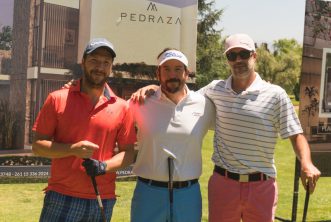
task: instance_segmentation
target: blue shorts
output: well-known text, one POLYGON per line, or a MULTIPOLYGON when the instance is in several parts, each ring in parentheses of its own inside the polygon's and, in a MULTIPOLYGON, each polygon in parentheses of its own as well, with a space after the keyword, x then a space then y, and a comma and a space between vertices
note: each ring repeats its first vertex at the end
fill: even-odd
MULTIPOLYGON (((132 200, 131 209, 131 222, 148 222, 146 221, 161 222, 170 221, 170 208, 169 193, 168 188, 166 188, 149 185, 145 183, 138 180, 137 182, 132 200)), ((173 222, 201 222, 202 212, 202 200, 199 182, 185 188, 175 189, 173 191, 173 222)))
MULTIPOLYGON (((76 222, 80 221, 89 222, 99 222, 103 221, 100 208, 96 199, 90 199, 78 198, 65 195, 52 191, 47 191, 44 200, 44 205, 41 214, 40 218, 40 222, 76 222)), ((112 215, 112 211, 116 201, 116 199, 103 199, 102 201, 107 221, 110 221, 112 215)))

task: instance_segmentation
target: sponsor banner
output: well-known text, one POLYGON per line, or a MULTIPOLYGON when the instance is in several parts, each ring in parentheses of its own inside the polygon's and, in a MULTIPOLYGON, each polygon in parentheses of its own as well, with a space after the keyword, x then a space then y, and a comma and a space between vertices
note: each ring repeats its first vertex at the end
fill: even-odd
POLYGON ((89 39, 97 37, 105 37, 114 44, 117 55, 114 63, 143 63, 149 65, 156 65, 156 57, 164 48, 169 47, 177 48, 185 53, 188 58, 190 71, 195 72, 196 55, 197 17, 197 13, 198 9, 197 0, 155 0, 151 1, 145 0, 102 0, 94 1, 90 0, 80 1, 79 51, 77 60, 79 63, 86 43, 89 39))
POLYGON ((306 137, 310 145, 312 156, 314 163, 321 171, 323 176, 331 176, 331 164, 330 160, 326 161, 326 157, 330 158, 331 150, 331 34, 331 14, 329 13, 331 8, 331 1, 315 0, 306 0, 306 5, 303 50, 300 86, 300 94, 299 117, 306 137))
MULTIPOLYGON (((50 167, 49 165, 45 166, 46 165, 42 166, 0 166, 0 179, 5 177, 6 178, 46 178, 50 177, 50 167)), ((117 171, 116 174, 118 178, 135 176, 132 173, 132 166, 128 166, 130 167, 127 167, 117 171)))

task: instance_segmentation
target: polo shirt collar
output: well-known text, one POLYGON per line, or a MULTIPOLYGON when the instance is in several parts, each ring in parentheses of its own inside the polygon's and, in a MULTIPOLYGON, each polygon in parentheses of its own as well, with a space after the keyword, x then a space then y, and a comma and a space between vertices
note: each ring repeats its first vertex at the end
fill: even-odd
MULTIPOLYGON (((256 76, 254 80, 250 86, 244 91, 247 92, 258 92, 260 91, 262 87, 262 83, 264 82, 260 76, 257 72, 255 72, 256 76)), ((228 91, 233 91, 232 88, 231 84, 232 82, 232 75, 226 80, 225 87, 228 91)))
MULTIPOLYGON (((106 82, 104 90, 103 95, 106 99, 107 100, 112 101, 116 101, 116 97, 112 90, 110 88, 106 82)), ((81 92, 81 80, 82 79, 78 80, 76 85, 70 87, 69 90, 71 92, 81 92)))

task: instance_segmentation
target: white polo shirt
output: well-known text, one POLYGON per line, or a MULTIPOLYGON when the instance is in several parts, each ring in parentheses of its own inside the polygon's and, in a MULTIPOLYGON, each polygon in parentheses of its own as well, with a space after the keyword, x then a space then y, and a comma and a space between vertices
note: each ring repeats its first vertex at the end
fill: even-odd
POLYGON ((302 129, 300 123, 293 106, 285 90, 278 86, 265 82, 256 72, 256 78, 246 91, 238 94, 232 90, 231 86, 232 76, 225 80, 215 80, 198 91, 212 100, 215 104, 217 113, 214 140, 214 151, 212 159, 215 164, 228 170, 235 173, 246 174, 256 172, 262 172, 272 177, 276 177, 276 168, 274 162, 274 152, 276 142, 279 134, 283 139, 296 134, 302 133, 302 129))
POLYGON ((168 181, 169 177, 168 172, 168 164, 167 159, 169 155, 162 150, 165 149, 174 154, 176 158, 174 161, 174 181, 184 181, 199 178, 202 171, 202 166, 201 149, 204 136, 210 128, 214 128, 215 120, 215 109, 214 105, 210 100, 195 92, 191 91, 187 88, 188 94, 177 105, 170 100, 162 93, 160 89, 154 95, 147 99, 143 105, 136 104, 130 101, 130 105, 138 130, 138 144, 139 150, 137 158, 133 168, 133 173, 141 177, 161 181, 168 181))

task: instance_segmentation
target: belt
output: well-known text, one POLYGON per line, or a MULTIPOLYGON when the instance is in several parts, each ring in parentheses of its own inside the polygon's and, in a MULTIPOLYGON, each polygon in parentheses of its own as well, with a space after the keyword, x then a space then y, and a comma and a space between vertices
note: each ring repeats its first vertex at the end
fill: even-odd
POLYGON ((215 165, 214 169, 214 173, 215 172, 230 179, 235 180, 241 182, 247 182, 260 181, 264 181, 270 179, 270 177, 265 174, 258 172, 259 173, 245 174, 239 174, 227 171, 226 169, 220 167, 215 165))
MULTIPOLYGON (((138 180, 144 183, 148 184, 152 186, 163 187, 167 188, 168 186, 168 182, 152 180, 140 177, 138 177, 138 180)), ((197 183, 198 181, 198 179, 192 179, 194 180, 182 181, 174 181, 173 184, 173 188, 177 189, 182 188, 188 187, 192 185, 197 183)))

